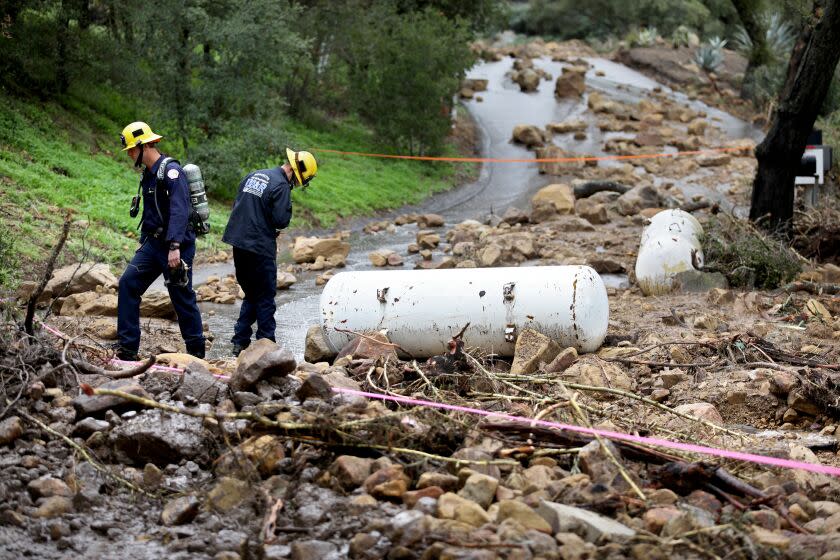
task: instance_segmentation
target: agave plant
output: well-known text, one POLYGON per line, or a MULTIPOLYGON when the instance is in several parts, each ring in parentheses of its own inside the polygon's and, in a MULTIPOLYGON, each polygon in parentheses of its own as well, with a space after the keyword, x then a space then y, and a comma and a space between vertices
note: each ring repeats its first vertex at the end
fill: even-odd
MULTIPOLYGON (((765 14, 762 19, 766 29, 765 35, 768 48, 776 60, 784 60, 788 55, 794 44, 796 37, 796 33, 794 27, 783 19, 779 13, 773 13, 769 15, 765 14)), ((753 42, 747 33, 743 26, 738 26, 733 37, 738 51, 745 56, 749 56, 753 47, 753 42)))
POLYGON ((727 44, 727 40, 723 39, 718 36, 714 36, 707 41, 709 46, 714 49, 721 51, 727 44))
POLYGON ((718 47, 711 44, 704 45, 701 45, 697 50, 694 57, 695 62, 704 70, 707 72, 714 72, 723 61, 722 47, 718 47))
POLYGON ((683 25, 678 26, 672 34, 671 40, 674 48, 677 48, 681 46, 690 46, 690 39, 692 32, 689 28, 683 25))
POLYGON ((654 45, 659 37, 659 34, 656 27, 642 28, 635 39, 635 44, 639 46, 648 47, 654 45))

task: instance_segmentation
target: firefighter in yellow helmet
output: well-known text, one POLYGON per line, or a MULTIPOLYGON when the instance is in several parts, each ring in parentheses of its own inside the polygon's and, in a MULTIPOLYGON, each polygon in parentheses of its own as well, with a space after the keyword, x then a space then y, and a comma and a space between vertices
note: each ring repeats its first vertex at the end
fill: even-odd
POLYGON ((257 323, 256 339, 265 338, 275 341, 276 323, 274 317, 276 309, 275 299, 277 282, 276 239, 282 229, 287 227, 292 217, 291 191, 295 187, 305 188, 318 172, 316 158, 309 152, 286 149, 287 161, 280 166, 269 169, 258 170, 248 174, 241 182, 226 229, 223 236, 223 241, 233 246, 233 250, 236 278, 245 295, 232 340, 233 354, 237 355, 251 344, 252 324, 257 323))
POLYGON ((142 295, 159 276, 163 275, 188 353, 201 358, 205 356, 205 341, 200 313, 192 286, 192 265, 195 252, 196 233, 190 226, 191 205, 189 188, 185 173, 178 161, 161 153, 157 148, 162 136, 155 134, 146 122, 134 122, 125 127, 121 136, 123 149, 138 168, 143 167, 142 177, 130 211, 132 217, 138 216, 142 200, 142 217, 140 223, 140 246, 119 280, 117 357, 124 360, 136 360, 140 343, 140 304, 142 295))

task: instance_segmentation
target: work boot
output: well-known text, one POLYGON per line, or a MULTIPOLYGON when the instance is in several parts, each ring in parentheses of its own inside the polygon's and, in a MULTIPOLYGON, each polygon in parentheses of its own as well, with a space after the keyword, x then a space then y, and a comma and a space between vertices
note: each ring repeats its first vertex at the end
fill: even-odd
POLYGON ((238 357, 241 353, 241 352, 247 348, 247 345, 245 346, 240 345, 236 343, 234 343, 232 349, 232 353, 233 357, 238 357))
POLYGON ((111 345, 108 348, 115 352, 116 359, 123 361, 127 361, 131 362, 138 361, 139 357, 137 351, 130 350, 121 346, 119 343, 115 343, 111 345))
POLYGON ((187 353, 191 355, 200 359, 204 359, 206 351, 205 346, 201 345, 203 346, 192 348, 193 349, 188 348, 187 353))

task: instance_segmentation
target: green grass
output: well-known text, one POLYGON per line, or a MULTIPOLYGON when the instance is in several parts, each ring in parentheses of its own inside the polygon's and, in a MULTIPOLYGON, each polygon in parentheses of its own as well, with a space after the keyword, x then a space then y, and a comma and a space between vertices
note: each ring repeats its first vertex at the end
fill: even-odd
MULTIPOLYGON (((20 277, 31 277, 33 264, 45 261, 58 236, 65 211, 72 210, 77 223, 72 230, 64 262, 73 262, 86 254, 89 259, 110 263, 118 269, 130 258, 136 246, 137 221, 127 214, 139 177, 126 156, 119 151, 118 134, 124 125, 145 112, 116 94, 98 89, 84 95, 77 93, 58 101, 45 102, 19 99, 0 93, 0 235, 13 237, 23 263, 20 277)), ((366 152, 383 151, 370 131, 352 118, 307 126, 287 121, 281 124, 296 148, 313 150, 320 163, 317 178, 305 192, 295 192, 293 228, 332 227, 342 218, 366 215, 417 201, 454 185, 472 168, 464 165, 367 158, 319 153, 318 148, 366 152)), ((199 253, 225 248, 220 239, 229 215, 230 201, 211 201, 212 233, 199 241, 199 253)), ((273 161, 264 165, 276 165, 283 162, 273 161)))

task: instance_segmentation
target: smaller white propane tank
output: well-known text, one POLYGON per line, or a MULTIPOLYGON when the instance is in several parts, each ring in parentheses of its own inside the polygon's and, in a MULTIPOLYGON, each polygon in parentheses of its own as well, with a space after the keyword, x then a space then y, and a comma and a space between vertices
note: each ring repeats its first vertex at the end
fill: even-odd
POLYGON ((703 231, 700 222, 688 213, 679 209, 663 211, 655 215, 643 232, 635 269, 637 282, 645 295, 660 295, 673 290, 673 279, 678 273, 690 270, 701 270, 704 264, 704 257, 700 240, 703 231))

